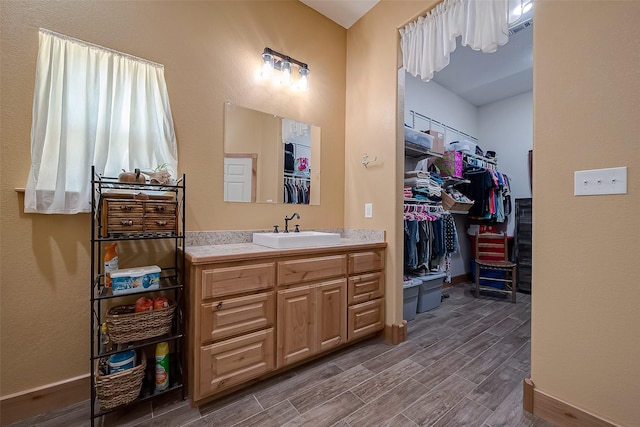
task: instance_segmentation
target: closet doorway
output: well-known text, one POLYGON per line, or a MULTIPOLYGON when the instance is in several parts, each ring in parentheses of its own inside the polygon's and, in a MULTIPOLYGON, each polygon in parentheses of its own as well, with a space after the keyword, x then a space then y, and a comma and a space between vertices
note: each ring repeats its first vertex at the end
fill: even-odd
MULTIPOLYGON (((533 148, 533 38, 534 24, 531 10, 510 27, 509 41, 493 53, 484 53, 461 46, 459 37, 456 50, 450 54, 450 64, 435 74, 431 81, 425 82, 401 69, 399 77, 399 99, 404 109, 405 124, 418 130, 431 129, 441 133, 445 129, 445 146, 455 140, 476 138, 478 146, 483 152, 494 152, 498 170, 509 177, 511 200, 511 212, 504 223, 497 227, 509 234, 513 247, 517 247, 516 241, 529 244, 520 245, 519 261, 522 267, 519 291, 531 292, 531 218, 526 219, 525 227, 516 223, 516 202, 523 207, 530 206, 532 197, 529 168, 529 153, 533 148)), ((471 275, 473 262, 472 245, 473 240, 468 236, 468 230, 473 233, 483 222, 470 219, 467 215, 454 214, 460 244, 459 251, 452 256, 450 269, 453 284, 471 275)), ((415 168, 415 162, 405 157, 405 171, 415 168)), ((520 220, 525 209, 520 209, 520 220)))

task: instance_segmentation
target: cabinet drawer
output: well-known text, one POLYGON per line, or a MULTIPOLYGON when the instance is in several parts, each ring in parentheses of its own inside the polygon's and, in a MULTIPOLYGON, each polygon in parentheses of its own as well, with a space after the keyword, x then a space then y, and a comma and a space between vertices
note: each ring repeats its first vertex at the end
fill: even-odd
POLYGON ((108 234, 119 233, 143 232, 143 216, 136 216, 130 215, 132 216, 109 216, 108 218, 106 230, 108 234))
POLYGON ((349 305, 361 303, 382 297, 384 294, 384 276, 382 272, 378 272, 362 275, 349 277, 348 282, 348 303, 349 305))
POLYGON ((270 327, 274 325, 275 305, 274 291, 260 294, 211 302, 201 305, 201 342, 216 341, 236 335, 270 327))
POLYGON ((274 336, 273 329, 268 329, 206 346, 200 348, 200 372, 195 377, 200 387, 200 397, 220 391, 260 376, 272 370, 274 365, 274 336))
POLYGON ((202 298, 205 299, 238 293, 254 291, 266 289, 273 287, 275 276, 275 263, 264 263, 260 264, 251 264, 202 270, 202 298))
POLYGON ((146 216, 144 219, 144 231, 149 232, 177 232, 177 223, 175 215, 171 216, 163 215, 165 216, 146 216))
POLYGON ((374 300, 349 307, 348 312, 348 342, 358 338, 369 335, 376 331, 383 329, 384 325, 384 298, 374 300))
POLYGON ((349 274, 360 273, 379 270, 383 269, 384 265, 384 253, 383 249, 378 251, 373 251, 349 254, 349 274))
POLYGON ((109 217, 114 216, 128 216, 126 217, 135 216, 142 217, 144 211, 143 202, 135 200, 119 200, 105 199, 103 202, 103 210, 109 217))
POLYGON ((165 216, 175 216, 177 206, 176 202, 172 201, 146 201, 144 205, 144 209, 146 216, 152 216, 156 215, 165 216))
POLYGON ((347 274, 346 255, 336 255, 323 257, 284 261, 278 263, 278 285, 288 285, 298 283, 304 283, 347 274))

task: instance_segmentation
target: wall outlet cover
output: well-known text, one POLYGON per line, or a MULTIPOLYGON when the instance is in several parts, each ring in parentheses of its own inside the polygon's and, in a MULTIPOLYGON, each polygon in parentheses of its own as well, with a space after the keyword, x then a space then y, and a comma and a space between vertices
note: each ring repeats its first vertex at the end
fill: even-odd
POLYGON ((365 215, 364 213, 365 218, 372 218, 372 203, 365 203, 365 215))

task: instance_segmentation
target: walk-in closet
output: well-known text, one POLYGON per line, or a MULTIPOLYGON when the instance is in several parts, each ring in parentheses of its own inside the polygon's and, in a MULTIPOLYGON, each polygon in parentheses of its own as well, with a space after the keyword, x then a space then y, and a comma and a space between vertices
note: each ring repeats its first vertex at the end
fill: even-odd
POLYGON ((403 189, 404 255, 403 275, 404 319, 411 321, 415 315, 446 303, 447 287, 466 282, 475 282, 478 275, 478 288, 497 298, 509 296, 512 282, 517 292, 531 294, 531 216, 532 200, 530 172, 533 135, 533 76, 532 51, 533 19, 524 15, 515 25, 510 25, 508 41, 492 53, 483 53, 461 45, 460 38, 447 66, 433 74, 432 79, 425 79, 404 69, 399 70, 398 78, 401 103, 404 109, 404 185, 403 189), (491 262, 511 267, 476 273, 476 258, 486 256, 487 248, 476 249, 479 234, 505 234, 507 243, 503 254, 496 248, 488 249, 491 262), (423 305, 426 298, 435 302, 429 306, 423 305))

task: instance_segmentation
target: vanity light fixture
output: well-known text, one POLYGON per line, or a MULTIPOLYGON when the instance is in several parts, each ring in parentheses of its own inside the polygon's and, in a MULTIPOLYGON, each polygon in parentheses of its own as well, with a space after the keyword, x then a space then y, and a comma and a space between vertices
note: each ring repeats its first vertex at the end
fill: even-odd
POLYGON ((262 56, 263 62, 262 69, 260 76, 267 79, 271 78, 276 82, 293 88, 293 89, 306 91, 308 88, 308 81, 309 69, 307 64, 283 54, 275 51, 265 46, 262 56), (299 78, 294 80, 292 74, 292 65, 297 65, 299 78), (279 75, 274 75, 274 70, 280 71, 279 75))

